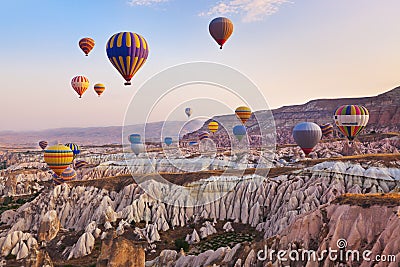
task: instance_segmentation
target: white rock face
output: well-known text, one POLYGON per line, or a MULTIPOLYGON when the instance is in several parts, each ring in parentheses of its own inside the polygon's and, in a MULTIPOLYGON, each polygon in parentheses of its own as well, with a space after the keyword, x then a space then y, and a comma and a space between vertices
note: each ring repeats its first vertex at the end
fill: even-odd
POLYGON ((204 226, 200 228, 200 237, 203 239, 210 235, 217 233, 217 231, 209 221, 206 221, 204 224, 204 226))
POLYGON ((72 248, 68 257, 68 260, 74 258, 78 258, 91 254, 93 247, 94 247, 95 239, 91 233, 89 233, 85 232, 78 240, 77 242, 72 248))
POLYGON ((195 228, 192 233, 193 234, 188 234, 186 237, 185 241, 186 241, 190 244, 194 244, 200 242, 200 238, 195 228))
POLYGON ((20 231, 14 231, 16 232, 9 233, 4 237, 0 237, 1 256, 5 257, 9 255, 10 253, 20 259, 26 258, 29 254, 30 250, 36 248, 37 244, 37 240, 29 233, 24 233, 20 231))
POLYGON ((223 228, 225 231, 226 232, 234 232, 234 228, 232 226, 231 222, 228 222, 224 224, 223 228))

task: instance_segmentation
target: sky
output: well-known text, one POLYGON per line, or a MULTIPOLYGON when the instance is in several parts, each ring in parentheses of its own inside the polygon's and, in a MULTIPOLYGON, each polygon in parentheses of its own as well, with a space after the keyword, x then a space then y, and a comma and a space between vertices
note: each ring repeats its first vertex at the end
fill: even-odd
MULTIPOLYGON (((131 100, 143 84, 153 76, 169 67, 184 63, 198 61, 209 61, 226 65, 244 74, 256 84, 265 97, 270 108, 303 103, 313 99, 370 96, 379 94, 399 86, 400 52, 400 28, 397 20, 400 1, 396 0, 293 0, 289 1, 281 0, 102 0, 91 1, 65 0, 2 1, 0 11, 0 32, 2 39, 0 46, 1 89, 0 120, 0 131, 7 130, 23 131, 65 127, 84 127, 122 125, 131 100), (105 45, 113 33, 129 31, 141 34, 148 42, 150 49, 148 60, 132 80, 132 86, 123 86, 124 81, 106 57, 105 45), (208 32, 208 23, 216 16, 226 16, 234 22, 234 32, 221 51, 208 32), (89 78, 91 86, 80 100, 69 83, 75 75, 83 75, 89 78), (78 40, 84 37, 92 37, 97 43, 87 58, 78 47, 78 40), (93 85, 99 82, 106 84, 106 90, 100 98, 93 92, 93 85)), ((179 92, 165 97, 151 117, 151 121, 164 120, 167 113, 176 115, 167 117, 172 120, 182 120, 186 118, 184 112, 175 112, 186 104, 184 95, 189 99, 210 96, 224 100, 221 110, 209 108, 205 102, 203 110, 194 115, 203 117, 222 114, 241 102, 233 97, 226 97, 226 92, 191 85, 187 90, 181 87, 179 92)), ((155 92, 148 90, 149 95, 155 92)))

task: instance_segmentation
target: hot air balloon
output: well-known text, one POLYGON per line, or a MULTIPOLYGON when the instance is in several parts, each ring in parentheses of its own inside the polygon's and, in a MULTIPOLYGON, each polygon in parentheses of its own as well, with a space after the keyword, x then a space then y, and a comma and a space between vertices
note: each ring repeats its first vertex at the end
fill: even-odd
POLYGON ((83 160, 77 160, 74 165, 76 169, 78 169, 87 165, 88 165, 88 162, 87 162, 83 160))
POLYGON ((71 82, 72 88, 78 93, 79 97, 80 98, 81 98, 85 91, 88 89, 89 85, 89 79, 84 76, 77 76, 73 78, 71 82))
POLYGON ((172 144, 173 140, 171 137, 166 137, 165 136, 164 141, 167 146, 170 146, 172 144))
POLYGON ((200 141, 204 139, 210 138, 209 137, 209 133, 207 132, 200 132, 198 136, 200 141))
POLYGON ((79 46, 85 54, 87 56, 93 48, 95 44, 94 40, 91 38, 85 37, 87 38, 82 38, 79 42, 79 46))
POLYGON ((189 144, 189 146, 194 146, 199 144, 195 141, 190 141, 189 144))
POLYGON ((364 129, 368 122, 369 118, 369 112, 364 106, 358 105, 343 105, 337 109, 334 115, 335 124, 339 129, 348 139, 348 140, 353 141, 356 136, 364 129))
POLYGON ((100 95, 104 92, 105 88, 104 84, 98 83, 99 84, 95 84, 94 87, 95 92, 97 93, 100 98, 100 95))
POLYGON ((214 39, 220 46, 221 50, 223 46, 225 42, 226 42, 233 32, 233 24, 231 20, 227 18, 223 17, 217 17, 210 22, 209 27, 209 31, 211 35, 214 39))
POLYGON ((326 123, 322 125, 320 125, 320 126, 322 133, 322 135, 326 137, 332 134, 333 132, 333 125, 330 123, 326 123))
POLYGON ((75 170, 69 167, 68 167, 60 174, 62 175, 57 175, 55 172, 53 175, 53 182, 57 185, 74 180, 74 179, 76 176, 77 175, 75 170))
POLYGON ((126 81, 125 85, 131 85, 130 81, 135 74, 143 65, 148 57, 149 49, 148 45, 146 41, 143 37, 138 34, 131 32, 121 32, 113 35, 108 41, 106 47, 107 56, 112 64, 120 73, 126 81))
POLYGON ((141 135, 139 134, 132 134, 129 136, 129 140, 131 144, 136 144, 141 143, 141 135))
POLYGON ((79 153, 80 155, 80 149, 79 145, 72 143, 68 143, 64 145, 67 147, 69 147, 72 151, 74 155, 74 159, 79 153))
POLYGON ((188 107, 189 108, 185 108, 185 113, 188 117, 189 118, 190 117, 192 113, 192 109, 188 107))
POLYGON ((140 143, 132 143, 131 145, 131 149, 135 154, 137 156, 141 153, 145 151, 145 147, 144 144, 140 143))
POLYGON ((320 140, 322 136, 322 132, 320 127, 316 124, 311 122, 304 122, 297 124, 294 128, 292 133, 295 141, 300 147, 307 156, 311 151, 312 151, 315 146, 320 140))
POLYGON ((59 145, 55 145, 50 147, 46 150, 45 149, 44 158, 45 162, 46 162, 50 169, 52 169, 57 175, 61 175, 61 174, 68 166, 68 165, 72 163, 73 159, 73 153, 71 149, 70 148, 60 144, 59 145))
POLYGON ((47 147, 48 143, 47 141, 41 141, 40 140, 39 145, 42 149, 43 150, 47 147))
POLYGON ((208 127, 209 131, 213 133, 217 131, 218 131, 219 125, 217 122, 213 121, 211 121, 208 125, 208 127))
POLYGON ((245 106, 241 106, 237 108, 236 108, 235 112, 237 117, 241 120, 243 124, 245 124, 247 120, 251 117, 251 109, 245 106))
POLYGON ((245 126, 241 125, 236 125, 233 129, 233 133, 239 141, 239 143, 246 134, 246 130, 245 126))

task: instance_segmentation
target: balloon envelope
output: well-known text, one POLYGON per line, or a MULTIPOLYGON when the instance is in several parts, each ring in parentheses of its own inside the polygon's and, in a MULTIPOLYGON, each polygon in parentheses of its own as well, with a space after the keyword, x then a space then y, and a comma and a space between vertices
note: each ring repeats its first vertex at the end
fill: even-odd
POLYGON ((322 132, 320 127, 316 124, 311 122, 304 122, 297 124, 293 129, 292 133, 295 141, 300 147, 304 152, 307 156, 310 153, 315 146, 320 140, 322 136, 322 132))
POLYGON ((326 123, 320 126, 322 133, 322 135, 326 137, 332 134, 333 132, 333 125, 330 123, 326 123))
POLYGON ((49 147, 46 151, 45 149, 44 158, 45 162, 46 162, 50 169, 52 169, 57 175, 61 175, 61 174, 68 166, 68 165, 72 163, 73 159, 73 153, 71 149, 70 148, 63 145, 56 145, 49 147))
POLYGON ((129 136, 129 140, 131 144, 137 144, 141 143, 141 135, 139 134, 132 134, 129 136))
POLYGON ((364 106, 358 105, 343 105, 336 110, 334 116, 335 124, 344 135, 351 141, 364 129, 368 122, 369 118, 369 112, 364 106))
POLYGON ((208 127, 209 131, 213 133, 217 131, 218 131, 219 125, 217 122, 213 121, 211 121, 208 125, 208 127))
POLYGON ((133 153, 135 153, 136 156, 145 151, 145 147, 144 144, 140 143, 132 143, 131 145, 131 149, 133 153))
POLYGON ((70 167, 68 167, 60 174, 62 175, 57 175, 55 172, 53 175, 53 182, 57 185, 62 184, 62 183, 74 180, 76 176, 77 175, 75 170, 70 167))
POLYGON ((71 85, 74 90, 78 93, 79 97, 80 98, 81 98, 85 91, 88 89, 89 85, 89 79, 84 76, 75 76, 71 81, 71 85))
POLYGON ((198 145, 198 143, 194 141, 190 141, 189 144, 189 146, 193 146, 198 145))
POLYGON ((241 106, 237 108, 236 107, 235 113, 237 117, 241 120, 243 124, 245 124, 247 120, 251 117, 251 109, 245 106, 241 106))
POLYGON ((217 17, 210 22, 209 27, 209 31, 211 35, 214 39, 220 46, 220 50, 221 49, 225 43, 229 38, 233 32, 233 24, 231 20, 227 18, 223 17, 217 17))
POLYGON ((43 150, 47 147, 48 143, 47 141, 41 141, 40 140, 39 145, 42 149, 43 150))
POLYGON ((169 146, 170 145, 172 144, 173 140, 171 137, 165 137, 164 140, 165 144, 169 146))
POLYGON ((88 37, 84 38, 82 38, 79 42, 79 46, 85 54, 87 56, 94 47, 95 43, 93 39, 88 37))
POLYGON ((99 83, 94 85, 94 89, 95 91, 98 95, 99 96, 104 92, 105 88, 104 84, 99 83))
POLYGON ((112 64, 118 71, 123 77, 126 81, 125 85, 131 85, 130 81, 135 74, 143 65, 148 57, 149 49, 148 45, 146 41, 141 35, 131 32, 121 32, 113 35, 108 41, 106 46, 106 50, 107 56, 112 64))
POLYGON ((72 143, 68 143, 64 145, 67 147, 69 147, 72 151, 74 155, 74 159, 76 156, 76 155, 80 154, 80 149, 79 145, 72 143))
POLYGON ((189 118, 190 117, 192 113, 192 109, 190 108, 185 108, 185 113, 188 117, 189 118))
POLYGON ((241 125, 236 125, 233 129, 233 133, 238 140, 241 141, 244 136, 245 136, 247 131, 246 130, 245 126, 241 125))

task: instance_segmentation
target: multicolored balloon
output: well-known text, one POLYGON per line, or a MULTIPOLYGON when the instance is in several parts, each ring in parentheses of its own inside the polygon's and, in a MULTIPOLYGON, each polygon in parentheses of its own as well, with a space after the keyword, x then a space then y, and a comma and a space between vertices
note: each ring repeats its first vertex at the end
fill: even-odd
POLYGON ((322 133, 323 136, 327 137, 332 134, 333 134, 333 125, 330 123, 324 123, 326 124, 320 125, 320 126, 322 133))
POLYGON ((70 167, 68 167, 60 174, 62 175, 57 175, 55 172, 53 175, 53 181, 56 185, 60 185, 60 184, 74 180, 77 175, 76 171, 70 167))
POLYGON ((144 144, 140 143, 132 143, 131 145, 131 149, 136 156, 137 156, 141 153, 145 151, 145 147, 144 144))
POLYGON ((73 78, 71 82, 72 88, 78 93, 79 97, 80 98, 81 98, 85 91, 88 89, 89 85, 89 79, 84 76, 77 76, 73 78))
POLYGON ((247 133, 246 128, 244 125, 236 125, 233 129, 233 133, 235 136, 239 141, 239 143, 246 134, 247 133))
POLYGON ((139 134, 132 134, 129 136, 129 140, 131 144, 137 144, 141 143, 141 135, 139 134))
POLYGON ((99 98, 101 94, 105 91, 105 87, 104 84, 99 83, 94 85, 94 91, 98 94, 99 98))
POLYGON ((210 138, 209 137, 209 133, 207 132, 200 132, 198 136, 200 141, 204 139, 210 138))
POLYGON ((219 126, 218 122, 214 121, 211 121, 208 125, 208 127, 209 131, 213 133, 217 131, 218 131, 219 126))
POLYGON ((69 147, 72 151, 74 155, 74 159, 79 153, 80 155, 80 149, 79 145, 72 143, 68 143, 64 145, 67 147, 69 147))
POLYGON ((164 139, 164 143, 168 146, 170 146, 172 144, 173 140, 171 137, 165 137, 164 139))
POLYGON ((92 38, 86 37, 87 38, 82 38, 79 42, 79 46, 85 54, 87 56, 94 47, 95 46, 95 42, 92 38))
POLYGON ((46 147, 47 147, 48 143, 47 141, 41 141, 40 140, 39 145, 43 151, 46 147))
POLYGON ((185 113, 188 117, 189 118, 192 114, 192 109, 188 107, 189 108, 185 108, 185 113))
POLYGON ((114 67, 116 68, 126 81, 125 85, 131 85, 131 79, 135 74, 143 65, 148 57, 149 49, 148 45, 146 41, 141 35, 131 32, 121 32, 113 35, 108 41, 106 47, 107 56, 114 67))
POLYGON ((244 125, 249 118, 250 118, 252 113, 250 108, 249 108, 245 106, 241 106, 237 108, 236 108, 235 112, 237 117, 241 120, 244 125))
POLYGON ((73 158, 73 153, 71 149, 70 148, 60 144, 59 145, 55 145, 48 148, 44 153, 44 159, 50 169, 52 169, 57 175, 61 175, 61 173, 72 163, 74 156, 73 158))
POLYGON ((220 46, 221 50, 224 44, 229 38, 233 32, 233 24, 231 20, 225 17, 217 17, 210 22, 209 27, 209 31, 211 35, 214 39, 220 46))
POLYGON ((334 116, 335 123, 339 130, 349 139, 347 140, 353 141, 356 136, 364 129, 368 122, 369 118, 369 111, 364 106, 358 105, 343 105, 336 110, 334 116))
POLYGON ((77 160, 74 165, 76 169, 78 169, 87 165, 88 165, 88 162, 87 162, 83 160, 77 160))
POLYGON ((297 124, 293 129, 293 130, 292 134, 295 141, 300 147, 306 155, 307 155, 312 151, 315 146, 320 140, 322 136, 322 132, 320 127, 316 124, 311 122, 304 122, 297 124))

